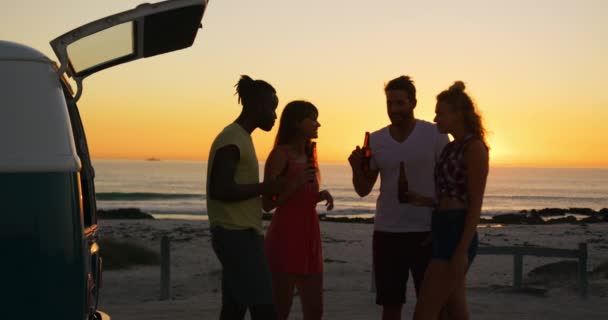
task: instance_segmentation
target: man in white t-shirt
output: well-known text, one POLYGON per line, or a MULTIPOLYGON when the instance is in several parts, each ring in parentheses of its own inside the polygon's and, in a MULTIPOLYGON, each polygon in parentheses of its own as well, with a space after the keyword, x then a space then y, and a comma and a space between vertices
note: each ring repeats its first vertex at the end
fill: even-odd
POLYGON ((404 162, 406 176, 410 190, 427 197, 435 198, 434 179, 434 168, 443 148, 449 141, 447 135, 439 133, 434 124, 414 118, 414 111, 417 102, 415 86, 409 76, 401 76, 390 81, 385 87, 387 110, 391 124, 370 134, 371 159, 368 170, 363 167, 364 154, 358 145, 349 158, 353 174, 353 187, 362 198, 370 193, 379 174, 381 178, 380 193, 377 200, 373 239, 373 259, 376 288, 376 304, 383 306, 382 319, 400 319, 402 307, 405 302, 405 293, 409 272, 411 271, 417 294, 422 283, 423 276, 431 256, 431 239, 430 235, 432 208, 416 206, 399 202, 397 190, 401 162, 404 162))

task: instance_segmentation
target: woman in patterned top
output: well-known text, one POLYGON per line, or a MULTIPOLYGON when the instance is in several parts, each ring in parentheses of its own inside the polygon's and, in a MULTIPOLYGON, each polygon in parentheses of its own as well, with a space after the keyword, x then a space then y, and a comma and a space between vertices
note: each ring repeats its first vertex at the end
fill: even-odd
POLYGON ((448 319, 469 319, 469 314, 466 299, 466 272, 476 253, 478 242, 476 228, 480 218, 482 203, 489 167, 489 150, 486 140, 486 131, 478 111, 469 95, 464 91, 465 87, 463 82, 457 81, 448 89, 440 93, 437 97, 435 121, 440 132, 449 134, 454 138, 444 149, 435 169, 435 179, 437 202, 433 203, 431 199, 410 193, 409 197, 418 205, 435 205, 432 224, 433 248, 432 260, 426 271, 420 295, 415 310, 414 319, 438 319, 440 313, 447 313, 448 319))

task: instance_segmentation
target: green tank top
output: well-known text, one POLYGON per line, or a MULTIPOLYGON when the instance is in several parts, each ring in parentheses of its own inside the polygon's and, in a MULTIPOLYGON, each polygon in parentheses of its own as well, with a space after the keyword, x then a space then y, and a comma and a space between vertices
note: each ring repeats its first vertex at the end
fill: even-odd
POLYGON ((240 154, 240 158, 237 165, 234 179, 237 184, 252 184, 259 183, 259 167, 257 158, 251 137, 238 123, 232 123, 226 127, 216 138, 212 144, 209 156, 207 175, 207 206, 209 221, 211 227, 220 226, 227 229, 238 230, 253 228, 261 234, 263 233, 262 222, 262 204, 261 197, 255 197, 243 201, 233 202, 227 202, 210 199, 209 194, 209 187, 210 175, 216 151, 228 145, 235 145, 239 150, 240 154))

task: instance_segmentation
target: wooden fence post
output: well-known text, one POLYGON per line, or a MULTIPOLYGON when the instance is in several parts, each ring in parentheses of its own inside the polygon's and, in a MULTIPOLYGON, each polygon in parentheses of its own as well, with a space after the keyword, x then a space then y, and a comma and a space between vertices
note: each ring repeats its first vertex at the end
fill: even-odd
POLYGON ((522 288, 522 284, 523 264, 523 255, 518 253, 514 254, 514 273, 513 286, 518 289, 522 288))
POLYGON ((579 285, 581 297, 585 299, 588 297, 588 290, 587 267, 587 243, 579 243, 579 271, 580 287, 579 285))
POLYGON ((166 234, 161 237, 161 264, 160 273, 161 271, 160 280, 160 300, 165 300, 169 299, 170 295, 170 242, 168 237, 166 234))

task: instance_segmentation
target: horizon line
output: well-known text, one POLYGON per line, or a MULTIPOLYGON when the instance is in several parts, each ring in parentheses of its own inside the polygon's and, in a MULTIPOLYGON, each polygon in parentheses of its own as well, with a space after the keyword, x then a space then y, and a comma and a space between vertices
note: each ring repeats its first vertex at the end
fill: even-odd
MULTIPOLYGON (((557 165, 525 164, 511 164, 500 163, 496 164, 490 164, 490 168, 511 168, 534 169, 608 169, 608 165, 604 166, 593 166, 575 165, 571 166, 557 165)), ((142 158, 130 158, 96 157, 92 157, 92 161, 100 160, 117 161, 147 161, 151 162, 166 161, 200 162, 206 163, 209 159, 198 159, 184 158, 180 159, 172 158, 146 157, 142 158)), ((348 165, 348 161, 346 160, 341 161, 333 160, 327 160, 319 162, 324 164, 339 165, 348 165)), ((266 159, 259 159, 258 162, 265 162, 266 159)))

